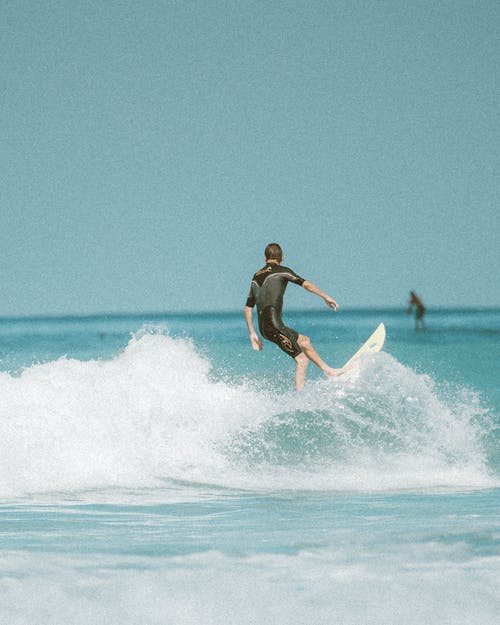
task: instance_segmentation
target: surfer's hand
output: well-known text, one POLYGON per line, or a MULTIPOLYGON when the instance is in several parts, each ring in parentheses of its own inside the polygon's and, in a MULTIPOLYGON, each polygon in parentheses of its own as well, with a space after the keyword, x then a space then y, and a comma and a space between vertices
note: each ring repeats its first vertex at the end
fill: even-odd
POLYGON ((336 301, 332 298, 328 296, 326 298, 325 296, 325 301, 328 307, 332 308, 335 311, 339 310, 338 309, 338 305, 336 301))
POLYGON ((255 351, 260 351, 263 349, 263 345, 261 341, 257 335, 255 334, 250 334, 250 339, 252 347, 255 351))

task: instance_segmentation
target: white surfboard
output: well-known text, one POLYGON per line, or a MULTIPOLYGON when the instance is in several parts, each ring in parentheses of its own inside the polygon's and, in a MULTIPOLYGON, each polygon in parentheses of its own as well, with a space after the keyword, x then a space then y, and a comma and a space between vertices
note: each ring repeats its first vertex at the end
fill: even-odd
POLYGON ((349 367, 363 355, 367 353, 378 352, 383 348, 386 335, 385 326, 381 322, 373 333, 354 355, 346 362, 343 368, 349 367))

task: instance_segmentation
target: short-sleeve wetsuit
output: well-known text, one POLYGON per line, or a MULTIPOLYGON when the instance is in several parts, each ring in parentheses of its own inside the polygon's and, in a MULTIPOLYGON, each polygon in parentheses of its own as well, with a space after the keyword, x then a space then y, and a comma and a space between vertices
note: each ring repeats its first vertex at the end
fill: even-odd
POLYGON ((297 341, 299 334, 295 330, 284 325, 282 318, 282 311, 283 297, 288 281, 301 286, 305 281, 291 269, 274 263, 268 263, 253 276, 246 305, 250 307, 257 306, 259 329, 263 337, 277 344, 282 350, 293 358, 302 352, 297 341))

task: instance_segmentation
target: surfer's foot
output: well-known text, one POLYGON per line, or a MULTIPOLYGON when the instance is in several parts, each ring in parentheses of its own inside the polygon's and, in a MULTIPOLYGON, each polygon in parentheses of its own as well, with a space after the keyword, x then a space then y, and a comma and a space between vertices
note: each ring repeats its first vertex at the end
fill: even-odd
POLYGON ((345 369, 341 368, 340 369, 329 367, 324 370, 323 371, 328 378, 333 378, 341 376, 345 371, 345 369))

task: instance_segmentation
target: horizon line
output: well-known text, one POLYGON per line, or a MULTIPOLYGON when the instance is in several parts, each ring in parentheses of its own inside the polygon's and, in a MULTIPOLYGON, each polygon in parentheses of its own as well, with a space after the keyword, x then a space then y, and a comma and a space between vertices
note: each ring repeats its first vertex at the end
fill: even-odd
MULTIPOLYGON (((0 315, 0 321, 13 321, 77 319, 91 319, 111 317, 117 318, 162 317, 191 316, 197 317, 220 316, 230 316, 242 314, 239 309, 215 309, 202 311, 188 310, 182 310, 174 311, 170 310, 158 311, 121 311, 117 312, 107 311, 84 313, 77 312, 71 313, 47 313, 37 314, 33 313, 16 315, 0 315)), ((441 313, 452 312, 488 312, 500 311, 500 306, 469 306, 461 307, 437 306, 430 308, 426 308, 426 314, 437 312, 441 313)), ((378 306, 374 307, 364 306, 354 306, 352 307, 343 307, 340 313, 375 313, 380 312, 389 313, 406 312, 406 306, 378 306)), ((331 311, 323 308, 303 308, 301 309, 290 309, 285 313, 291 315, 308 313, 319 314, 331 314, 331 311)))

